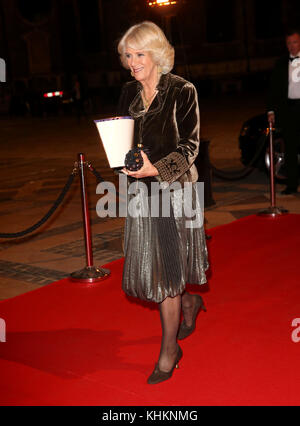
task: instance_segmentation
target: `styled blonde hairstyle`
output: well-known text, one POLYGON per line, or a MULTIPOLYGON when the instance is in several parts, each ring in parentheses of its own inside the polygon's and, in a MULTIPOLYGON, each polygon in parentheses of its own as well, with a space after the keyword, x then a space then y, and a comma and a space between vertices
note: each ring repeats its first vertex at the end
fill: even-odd
POLYGON ((163 74, 170 72, 174 64, 174 48, 171 46, 162 30, 154 23, 149 21, 144 21, 129 28, 123 36, 118 45, 118 50, 120 57, 123 66, 128 69, 125 53, 127 48, 131 48, 137 50, 141 50, 148 51, 151 55, 153 61, 160 69, 163 74))

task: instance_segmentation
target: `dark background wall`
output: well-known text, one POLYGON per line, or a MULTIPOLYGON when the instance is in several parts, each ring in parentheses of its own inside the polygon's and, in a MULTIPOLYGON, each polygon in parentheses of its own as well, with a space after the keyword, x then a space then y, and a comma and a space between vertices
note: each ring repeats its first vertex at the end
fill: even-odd
MULTIPOLYGON (((6 89, 16 93, 23 93, 29 90, 36 93, 48 90, 71 90, 76 76, 81 80, 84 91, 93 97, 101 96, 114 100, 123 81, 128 80, 128 72, 121 68, 116 49, 118 40, 126 29, 133 24, 146 19, 154 21, 164 29, 176 50, 175 72, 192 80, 204 96, 215 94, 264 87, 275 60, 284 52, 284 27, 300 20, 300 2, 296 0, 178 0, 178 6, 169 9, 168 13, 159 13, 144 0, 0 0, 0 56, 7 61, 7 78, 6 89)), ((3 96, 4 86, 1 82, 1 92, 3 96)))

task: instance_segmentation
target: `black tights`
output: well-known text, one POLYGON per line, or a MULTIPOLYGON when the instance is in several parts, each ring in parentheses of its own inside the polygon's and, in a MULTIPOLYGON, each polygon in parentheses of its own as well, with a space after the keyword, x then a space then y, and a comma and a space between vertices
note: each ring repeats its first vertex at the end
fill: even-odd
POLYGON ((162 334, 161 347, 159 359, 159 367, 161 371, 170 371, 174 364, 177 352, 177 337, 180 321, 181 304, 182 306, 184 319, 187 325, 191 325, 193 301, 193 295, 186 292, 175 297, 167 297, 164 301, 160 303, 160 314, 162 330, 162 334))

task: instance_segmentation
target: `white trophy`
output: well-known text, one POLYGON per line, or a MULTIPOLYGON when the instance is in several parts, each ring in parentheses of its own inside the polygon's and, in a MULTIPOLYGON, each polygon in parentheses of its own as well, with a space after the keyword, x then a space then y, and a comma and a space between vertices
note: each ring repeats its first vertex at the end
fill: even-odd
POLYGON ((115 117, 97 120, 94 121, 96 125, 105 151, 109 164, 111 168, 120 168, 124 167, 124 163, 125 157, 129 150, 131 150, 133 146, 134 126, 134 121, 132 117, 128 116, 118 116, 120 117, 115 117))

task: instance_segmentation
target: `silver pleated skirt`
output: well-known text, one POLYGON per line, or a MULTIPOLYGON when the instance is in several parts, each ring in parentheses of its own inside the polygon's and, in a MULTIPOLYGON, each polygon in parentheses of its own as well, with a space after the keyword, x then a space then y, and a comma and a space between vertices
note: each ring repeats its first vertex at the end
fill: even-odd
POLYGON ((166 297, 174 297, 183 293, 187 283, 200 285, 206 283, 206 276, 205 272, 208 268, 207 250, 203 222, 203 216, 199 200, 196 184, 190 184, 189 196, 192 201, 192 212, 183 208, 187 204, 186 191, 182 189, 169 192, 169 201, 166 197, 162 203, 162 194, 151 196, 146 196, 141 193, 128 195, 128 212, 125 224, 124 237, 124 252, 125 258, 123 272, 122 287, 126 294, 145 300, 161 303, 166 297), (169 203, 169 211, 163 211, 162 204, 165 208, 167 199, 169 203))

